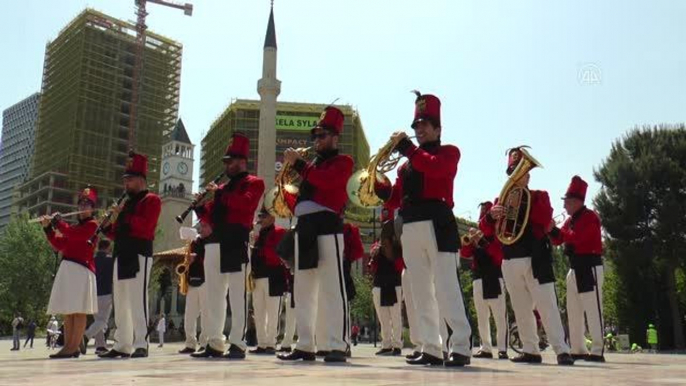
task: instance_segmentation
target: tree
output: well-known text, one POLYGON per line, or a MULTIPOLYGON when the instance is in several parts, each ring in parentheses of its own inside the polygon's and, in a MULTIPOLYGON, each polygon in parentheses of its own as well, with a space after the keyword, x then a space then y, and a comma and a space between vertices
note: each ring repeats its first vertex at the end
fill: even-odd
POLYGON ((618 293, 626 297, 627 308, 619 309, 617 315, 621 323, 628 325, 633 339, 643 342, 647 323, 655 323, 660 333, 662 346, 683 349, 685 346, 679 299, 685 288, 677 286, 677 279, 686 266, 686 129, 683 124, 636 128, 614 144, 609 155, 595 173, 595 179, 603 185, 594 203, 602 219, 606 235, 607 257, 616 269, 618 293))
POLYGON ((0 299, 0 327, 2 334, 11 332, 10 322, 15 312, 19 312, 26 318, 35 318, 40 325, 44 325, 47 320, 46 310, 51 290, 56 264, 56 257, 45 236, 40 226, 36 224, 29 224, 26 216, 16 216, 6 227, 0 238, 0 299))
POLYGON ((355 286, 356 294, 350 306, 351 307, 350 312, 352 321, 363 321, 368 322, 373 320, 375 311, 373 306, 372 293, 373 283, 371 275, 355 272, 352 275, 355 286))

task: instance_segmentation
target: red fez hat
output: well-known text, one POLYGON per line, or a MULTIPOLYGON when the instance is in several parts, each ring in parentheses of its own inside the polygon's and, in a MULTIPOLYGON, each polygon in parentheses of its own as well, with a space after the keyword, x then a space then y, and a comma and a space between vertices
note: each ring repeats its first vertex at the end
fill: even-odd
POLYGON ((343 112, 339 109, 333 106, 327 106, 321 114, 316 126, 311 129, 311 132, 318 128, 324 129, 330 131, 336 135, 340 135, 343 131, 344 117, 343 112))
POLYGON ((479 204, 480 209, 480 213, 479 217, 481 218, 482 217, 493 207, 493 203, 490 201, 486 201, 479 204))
POLYGON ((415 103, 414 119, 411 126, 414 129, 417 124, 422 121, 430 121, 436 128, 441 126, 440 112, 441 102, 436 96, 428 94, 423 95, 418 91, 414 91, 417 96, 415 103))
POLYGON ((506 173, 510 176, 514 171, 523 157, 522 148, 528 148, 528 146, 519 146, 510 149, 507 151, 508 157, 508 161, 506 173))
POLYGON ((80 193, 78 199, 80 203, 83 200, 87 200, 91 202, 93 206, 95 206, 97 202, 97 193, 95 189, 89 186, 88 186, 81 192, 80 193))
POLYGON ((124 177, 133 177, 137 176, 145 178, 147 177, 148 167, 148 161, 146 156, 138 154, 133 151, 129 151, 129 158, 127 162, 124 177))
POLYGON ((227 148, 223 159, 226 160, 233 158, 240 158, 247 159, 249 154, 249 140, 247 136, 242 133, 237 132, 233 134, 231 144, 227 148))
POLYGON ((578 176, 574 176, 571 181, 564 198, 562 199, 571 198, 576 198, 584 202, 586 194, 588 185, 582 178, 578 176))

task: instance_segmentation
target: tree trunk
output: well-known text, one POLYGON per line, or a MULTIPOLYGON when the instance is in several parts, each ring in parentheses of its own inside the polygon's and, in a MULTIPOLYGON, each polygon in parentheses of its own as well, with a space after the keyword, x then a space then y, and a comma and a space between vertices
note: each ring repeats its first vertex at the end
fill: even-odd
POLYGON ((667 294, 672 321, 674 341, 674 347, 677 349, 682 350, 686 348, 679 304, 677 297, 675 273, 677 267, 670 263, 667 266, 666 278, 667 294))

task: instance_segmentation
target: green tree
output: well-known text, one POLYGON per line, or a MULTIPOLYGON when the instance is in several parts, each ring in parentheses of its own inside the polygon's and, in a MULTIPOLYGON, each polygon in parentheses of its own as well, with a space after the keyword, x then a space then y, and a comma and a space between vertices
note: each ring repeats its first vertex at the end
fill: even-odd
POLYGON ((686 258, 686 130, 682 124, 636 128, 614 144, 609 155, 595 173, 595 179, 603 185, 594 203, 602 219, 606 235, 607 257, 616 269, 618 297, 626 297, 627 307, 619 309, 617 313, 621 324, 628 325, 633 340, 643 341, 647 324, 651 322, 658 326, 662 347, 675 347, 681 349, 685 347, 683 326, 678 295, 685 290, 677 286, 677 273, 685 268, 686 258))
POLYGON ((373 282, 371 276, 367 274, 354 272, 352 276, 355 285, 356 295, 350 306, 351 321, 368 322, 374 320, 374 314, 375 312, 373 304, 372 295, 373 282))
POLYGON ((10 332, 10 323, 14 313, 19 312, 26 318, 35 318, 40 326, 47 322, 46 310, 51 290, 53 279, 53 273, 56 267, 56 257, 45 236, 40 226, 36 224, 29 224, 26 216, 17 216, 6 226, 0 238, 0 303, 0 332, 6 334, 10 332))

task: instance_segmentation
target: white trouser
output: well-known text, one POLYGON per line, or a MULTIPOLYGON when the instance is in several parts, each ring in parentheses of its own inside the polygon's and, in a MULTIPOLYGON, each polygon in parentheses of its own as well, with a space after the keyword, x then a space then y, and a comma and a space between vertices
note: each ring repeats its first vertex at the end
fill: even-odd
POLYGON ((226 351, 225 342, 226 338, 223 333, 227 317, 226 316, 227 306, 226 295, 228 290, 231 313, 231 326, 228 339, 230 344, 235 345, 244 351, 247 347, 245 341, 246 313, 246 289, 247 271, 246 264, 242 264, 241 271, 220 273, 220 251, 218 242, 205 245, 205 256, 204 265, 206 293, 206 316, 201 319, 202 329, 205 333, 210 347, 218 351, 226 351))
POLYGON ((148 315, 148 287, 153 259, 138 255, 140 268, 135 278, 119 280, 118 275, 118 259, 114 261, 113 282, 113 298, 115 313, 115 322, 117 327, 114 336, 115 343, 113 349, 119 352, 130 354, 136 349, 148 349, 147 333, 148 315))
POLYGON ((602 294, 602 288, 604 280, 604 270, 603 266, 594 266, 592 270, 597 284, 592 292, 579 293, 577 288, 574 270, 569 271, 566 279, 567 285, 567 308, 571 349, 572 354, 588 354, 585 342, 585 331, 584 316, 585 314, 592 339, 592 345, 591 354, 596 355, 604 355, 603 318, 602 311, 603 307, 602 294))
POLYGON ((482 279, 473 280, 473 294, 478 323, 479 334, 481 339, 481 345, 480 350, 488 352, 492 351, 492 344, 490 324, 490 315, 493 315, 496 325, 498 352, 507 352, 507 334, 508 330, 507 319, 507 314, 504 285, 502 279, 500 281, 501 293, 496 299, 483 299, 483 283, 482 279))
POLYGON ((404 269, 402 275, 402 288, 403 298, 405 302, 406 310, 408 321, 410 340, 415 350, 420 352, 423 345, 421 338, 421 334, 419 334, 419 328, 417 316, 412 297, 412 287, 410 277, 410 272, 406 269, 404 269))
POLYGON ((112 294, 98 296, 98 311, 94 316, 94 322, 89 327, 84 334, 90 339, 95 338, 95 347, 106 347, 106 342, 104 333, 107 328, 112 308, 112 294))
MULTIPOLYGON (((186 301, 184 317, 184 330, 186 336, 185 347, 195 349, 198 344, 197 333, 197 321, 199 316, 202 320, 206 318, 206 306, 205 304, 207 295, 206 290, 207 286, 204 283, 197 287, 189 286, 186 296, 186 301)), ((206 346, 207 342, 206 332, 201 329, 200 340, 200 346, 206 346)))
POLYGON ((255 287, 252 293, 253 304, 255 315, 255 323, 258 347, 267 348, 275 348, 278 331, 279 312, 281 304, 281 296, 269 296, 269 278, 261 278, 255 280, 255 287))
POLYGON ((295 308, 291 308, 291 293, 286 292, 283 297, 283 303, 285 306, 285 317, 284 336, 280 346, 283 348, 292 346, 294 336, 296 331, 296 317, 295 308))
POLYGON ((375 286, 372 291, 373 301, 381 328, 382 343, 381 347, 384 349, 402 349, 402 324, 401 303, 402 295, 400 285, 395 288, 397 298, 397 302, 391 306, 381 306, 381 289, 375 286))
POLYGON ((555 283, 540 284, 533 276, 531 261, 530 257, 512 259, 503 261, 502 270, 507 290, 510 296, 521 341, 523 345, 523 352, 536 355, 540 355, 539 346, 539 340, 535 318, 533 310, 538 310, 548 339, 556 354, 569 353, 570 349, 565 341, 565 335, 560 316, 555 289, 555 283))
POLYGON ((298 235, 295 235, 295 265, 294 294, 296 301, 296 318, 298 333, 297 349, 306 352, 315 352, 315 326, 317 326, 318 349, 325 350, 345 351, 348 343, 347 310, 348 306, 343 271, 343 253, 344 243, 342 234, 317 236, 319 256, 318 268, 303 270, 298 269, 299 256, 298 235))
POLYGON ((158 338, 159 344, 161 347, 164 343, 164 336, 165 332, 163 331, 158 331, 158 338))
POLYGON ((419 331, 423 345, 422 352, 442 358, 442 348, 440 334, 440 323, 447 323, 452 330, 452 335, 449 340, 450 351, 465 356, 471 356, 470 338, 471 330, 466 314, 460 285, 458 277, 458 254, 453 252, 438 252, 432 220, 404 224, 401 240, 407 268, 411 273, 410 277, 412 289, 412 296, 418 318, 419 331))

